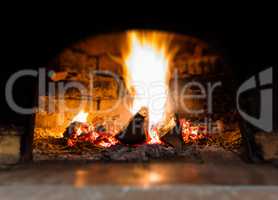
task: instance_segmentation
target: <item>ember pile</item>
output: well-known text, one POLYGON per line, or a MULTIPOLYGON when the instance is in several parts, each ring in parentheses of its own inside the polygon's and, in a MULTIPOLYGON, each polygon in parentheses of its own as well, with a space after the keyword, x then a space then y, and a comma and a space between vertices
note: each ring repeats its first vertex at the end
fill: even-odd
POLYGON ((147 128, 148 111, 144 108, 132 117, 127 126, 120 130, 96 121, 92 122, 87 122, 87 114, 83 111, 77 114, 61 136, 56 138, 50 135, 47 129, 35 129, 34 148, 33 153, 36 160, 50 160, 54 159, 65 160, 91 160, 95 161, 99 160, 110 161, 147 161, 155 159, 167 159, 180 158, 192 161, 200 161, 200 152, 209 147, 213 147, 215 152, 239 152, 241 141, 241 135, 238 127, 227 121, 224 129, 212 134, 206 124, 199 123, 174 116, 161 127, 153 127, 150 134, 147 128))
POLYGON ((67 145, 70 147, 74 147, 79 143, 89 143, 96 146, 103 147, 109 147, 118 143, 118 141, 111 132, 107 132, 105 128, 101 126, 95 126, 95 125, 84 122, 74 122, 70 124, 70 125, 66 130, 63 135, 64 139, 68 140, 67 141, 67 145))
MULTIPOLYGON (((192 142, 206 138, 209 138, 209 134, 206 126, 194 125, 191 122, 184 119, 177 119, 173 118, 166 124, 162 127, 152 127, 149 132, 147 129, 147 123, 148 112, 146 108, 142 108, 129 122, 127 126, 122 130, 118 133, 108 129, 101 124, 88 123, 86 118, 80 121, 80 117, 75 117, 73 122, 68 126, 63 134, 63 139, 65 139, 68 147, 74 147, 82 143, 88 143, 94 146, 107 148, 113 146, 117 144, 134 145, 151 144, 164 144, 171 145, 175 147, 175 145, 171 143, 171 139, 169 141, 169 135, 171 138, 175 137, 179 140, 180 143, 188 143, 192 142)), ((83 110, 76 116, 84 115, 83 110)))
POLYGON ((33 151, 35 160, 87 160, 96 161, 100 160, 107 161, 148 161, 158 159, 179 159, 196 162, 201 162, 200 156, 209 147, 213 148, 213 151, 222 155, 222 153, 229 155, 233 152, 240 152, 241 137, 239 129, 235 127, 228 129, 221 133, 210 134, 205 125, 183 119, 177 120, 173 120, 165 126, 163 130, 159 129, 160 133, 163 133, 159 139, 159 143, 152 144, 149 136, 143 131, 144 135, 139 134, 144 130, 144 117, 139 113, 132 118, 127 126, 122 130, 118 132, 112 129, 107 128, 102 124, 83 122, 72 122, 65 131, 62 137, 53 137, 46 133, 47 129, 35 129, 36 135, 34 142, 34 149, 33 151), (130 127, 136 120, 137 126, 136 131, 131 134, 130 127), (141 123, 141 127, 137 125, 141 123))
POLYGON ((84 122, 80 122, 80 120, 74 121, 69 125, 63 134, 63 138, 66 142, 66 145, 71 148, 82 145, 82 143, 91 145, 97 147, 107 148, 119 144, 134 146, 137 146, 147 144, 157 144, 179 148, 178 146, 194 144, 208 144, 212 143, 224 146, 235 145, 240 145, 241 139, 239 129, 235 128, 232 130, 226 129, 225 133, 217 131, 213 133, 209 129, 207 125, 190 121, 183 118, 182 119, 172 118, 162 127, 153 127, 150 132, 146 129, 147 117, 147 110, 143 108, 129 121, 128 125, 118 132, 114 129, 108 128, 101 124, 84 122))
POLYGON ((181 129, 181 134, 184 142, 187 143, 193 142, 197 140, 205 139, 209 138, 211 134, 210 134, 207 126, 198 124, 199 125, 192 125, 194 124, 190 121, 185 119, 180 119, 181 129))

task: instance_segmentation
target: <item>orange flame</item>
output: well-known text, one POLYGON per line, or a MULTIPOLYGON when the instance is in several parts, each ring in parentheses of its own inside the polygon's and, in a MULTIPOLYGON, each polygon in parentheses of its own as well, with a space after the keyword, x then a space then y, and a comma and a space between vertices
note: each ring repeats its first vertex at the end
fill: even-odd
POLYGON ((161 142, 159 135, 157 128, 158 127, 151 127, 149 131, 148 132, 148 138, 147 143, 150 144, 162 144, 162 140, 161 142))
POLYGON ((85 110, 81 110, 77 115, 75 115, 71 122, 79 122, 83 123, 87 122, 88 113, 86 112, 83 111, 85 110))
POLYGON ((133 97, 133 104, 130 110, 134 115, 142 107, 148 107, 149 113, 149 124, 148 131, 150 139, 149 143, 160 143, 158 132, 151 127, 156 127, 161 123, 163 123, 166 104, 168 86, 167 81, 167 73, 170 59, 172 55, 169 52, 170 39, 168 34, 157 32, 143 32, 131 31, 127 33, 127 37, 129 46, 129 51, 124 53, 124 61, 126 73, 125 77, 127 88, 133 97))

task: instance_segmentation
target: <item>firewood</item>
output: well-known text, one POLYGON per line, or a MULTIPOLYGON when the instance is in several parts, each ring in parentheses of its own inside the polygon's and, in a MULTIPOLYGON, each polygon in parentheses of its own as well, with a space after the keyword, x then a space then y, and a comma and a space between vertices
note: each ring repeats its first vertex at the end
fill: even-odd
POLYGON ((181 131, 179 121, 178 116, 175 116, 171 118, 168 123, 169 124, 171 124, 167 126, 172 128, 170 130, 168 127, 167 131, 168 129, 167 133, 164 133, 162 137, 160 139, 165 143, 172 146, 176 149, 177 152, 181 151, 184 143, 181 135, 181 131))
POLYGON ((71 137, 73 137, 74 133, 77 137, 76 133, 77 135, 77 130, 81 128, 81 127, 85 125, 85 123, 77 122, 72 122, 66 129, 63 134, 63 136, 66 140, 67 139, 71 137))
POLYGON ((123 129, 116 137, 121 143, 126 144, 132 145, 133 144, 141 144, 145 142, 147 138, 146 134, 147 126, 147 120, 148 112, 147 108, 144 108, 144 107, 140 109, 138 113, 135 114, 129 122, 126 128, 123 129))

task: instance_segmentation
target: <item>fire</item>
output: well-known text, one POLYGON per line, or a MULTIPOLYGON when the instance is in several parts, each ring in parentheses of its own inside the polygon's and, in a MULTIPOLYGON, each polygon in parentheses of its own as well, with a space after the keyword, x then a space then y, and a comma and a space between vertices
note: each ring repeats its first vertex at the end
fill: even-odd
POLYGON ((154 127, 156 127, 163 122, 166 104, 168 86, 167 82, 167 78, 169 62, 172 56, 169 52, 169 46, 170 40, 169 35, 159 32, 141 32, 131 31, 127 33, 129 49, 128 47, 129 52, 124 52, 124 61, 126 72, 126 84, 129 91, 133 98, 133 105, 130 109, 133 114, 137 113, 141 107, 147 107, 149 111, 149 125, 148 129, 150 140, 149 138, 149 143, 160 143, 158 133, 154 127))
POLYGON ((150 144, 161 144, 162 142, 160 139, 159 134, 157 128, 158 127, 151 127, 149 131, 148 132, 148 138, 147 143, 150 144))
POLYGON ((71 123, 64 133, 64 137, 67 141, 68 146, 70 147, 74 147, 79 143, 87 142, 97 146, 106 148, 116 144, 118 143, 117 139, 114 137, 115 133, 111 130, 101 131, 96 129, 97 124, 88 123, 88 113, 83 110, 81 110, 71 121, 71 123))
POLYGON ((189 143, 193 141, 196 141, 200 139, 208 138, 208 127, 204 125, 198 124, 196 125, 189 121, 184 119, 180 119, 181 129, 182 129, 181 131, 182 137, 185 143, 189 143))
POLYGON ((86 112, 83 111, 85 110, 81 110, 72 120, 71 122, 78 122, 83 123, 87 122, 88 113, 86 112))

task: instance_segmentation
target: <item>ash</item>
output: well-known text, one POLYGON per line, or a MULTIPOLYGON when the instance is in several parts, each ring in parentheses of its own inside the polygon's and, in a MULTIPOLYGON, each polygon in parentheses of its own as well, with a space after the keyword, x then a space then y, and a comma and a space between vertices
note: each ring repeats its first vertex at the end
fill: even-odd
POLYGON ((106 148, 102 148, 83 143, 82 145, 79 145, 74 148, 70 148, 65 145, 65 141, 60 138, 45 138, 35 141, 35 147, 33 151, 34 161, 64 160, 63 161, 69 160, 76 161, 91 161, 95 162, 99 161, 116 162, 142 162, 170 160, 194 163, 216 163, 220 162, 224 163, 231 162, 237 163, 240 162, 240 149, 226 149, 215 144, 209 145, 196 144, 184 145, 181 150, 177 151, 174 147, 161 144, 144 144, 135 146, 131 146, 119 144, 106 148))

